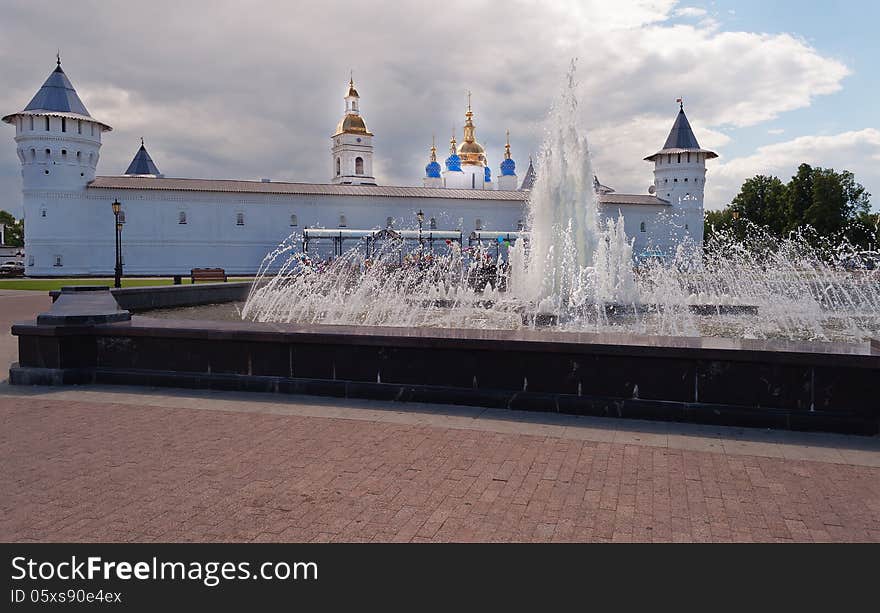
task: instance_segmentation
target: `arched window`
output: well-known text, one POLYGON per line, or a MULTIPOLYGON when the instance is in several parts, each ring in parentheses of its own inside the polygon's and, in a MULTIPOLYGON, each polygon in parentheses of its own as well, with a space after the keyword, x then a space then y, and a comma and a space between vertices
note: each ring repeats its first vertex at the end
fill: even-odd
POLYGON ((336 176, 340 176, 341 174, 341 159, 337 157, 336 162, 336 176))
POLYGON ((95 126, 93 122, 92 124, 91 122, 90 127, 91 136, 94 136, 94 130, 95 126))
POLYGON ((77 122, 78 134, 82 134, 82 122, 81 120, 77 120, 77 122))
POLYGON ((290 218, 290 224, 289 222, 290 227, 294 227, 298 226, 298 219, 297 215, 291 213, 290 218))
POLYGON ((81 153, 82 152, 78 151, 76 153, 76 159, 78 163, 81 161, 81 153))
POLYGON ((55 267, 59 267, 63 266, 62 256, 60 255, 55 255, 54 258, 54 262, 53 266, 55 267))
POLYGON ((181 224, 187 224, 187 215, 185 211, 179 211, 178 220, 179 218, 178 223, 181 224))
POLYGON ((393 225, 394 220, 393 217, 387 217, 386 220, 386 228, 391 228, 393 225))
POLYGON ((689 229, 689 225, 687 224, 685 224, 685 228, 684 228, 687 232, 689 229))
POLYGON ((478 230, 482 230, 483 228, 483 222, 481 218, 476 218, 475 221, 475 229, 478 230))
POLYGON ((667 157, 667 163, 670 164, 672 163, 672 154, 668 154, 667 157))
POLYGON ((689 151, 686 155, 687 155, 687 162, 690 163, 691 161, 691 155, 689 151))
POLYGON ((437 222, 435 217, 431 217, 430 220, 429 224, 429 228, 432 230, 436 230, 437 228, 437 222))
POLYGON ((50 118, 47 116, 45 119, 45 129, 46 131, 50 131, 50 118))
POLYGON ((677 163, 681 163, 681 153, 677 154, 677 163))
POLYGON ((40 211, 41 215, 43 218, 47 217, 47 210, 44 208, 43 207, 40 211))
POLYGON ((33 131, 34 129, 34 117, 32 116, 29 117, 30 130, 33 131))
POLYGON ((47 148, 46 150, 45 148, 45 155, 47 159, 51 156, 51 150, 47 148))
POLYGON ((237 212, 236 215, 236 224, 237 226, 241 226, 245 225, 244 213, 242 212, 237 212))
POLYGON ((338 224, 340 228, 343 228, 347 227, 347 219, 345 215, 344 214, 339 216, 339 224, 338 224))
POLYGON ((646 226, 645 222, 641 222, 640 225, 640 232, 644 233, 645 231, 646 233, 646 226))
POLYGON ((522 231, 524 228, 524 223, 522 219, 519 219, 517 223, 517 231, 522 231))
POLYGON ((355 174, 360 175, 364 175, 364 163, 363 158, 357 157, 355 160, 355 174))
POLYGON ((66 149, 62 149, 61 152, 62 157, 66 159, 67 152, 66 149))
POLYGON ((36 151, 33 147, 30 151, 30 156, 32 161, 35 160, 36 156, 36 151))
POLYGON ((62 132, 66 132, 66 119, 67 118, 63 117, 61 119, 61 130, 62 132))

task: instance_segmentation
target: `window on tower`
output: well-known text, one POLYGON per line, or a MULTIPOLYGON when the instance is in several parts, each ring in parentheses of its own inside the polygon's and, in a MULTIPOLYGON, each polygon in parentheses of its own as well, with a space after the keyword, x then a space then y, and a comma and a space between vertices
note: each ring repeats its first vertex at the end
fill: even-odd
POLYGON ((187 224, 187 215, 185 211, 179 211, 178 218, 178 223, 181 224, 187 224))
POLYGON ((437 222, 435 217, 431 217, 429 226, 431 230, 436 230, 437 228, 437 222))
POLYGON ((46 131, 50 131, 50 118, 47 116, 45 119, 45 129, 46 131))
POLYGON ((646 233, 646 225, 644 221, 640 223, 640 232, 644 233, 645 231, 646 233))
POLYGON ((681 163, 681 154, 677 154, 677 163, 681 163))
POLYGON ((293 214, 291 215, 290 216, 290 227, 294 227, 298 226, 298 219, 297 215, 293 214))
POLYGON ((347 227, 347 219, 345 215, 344 214, 339 216, 339 224, 338 224, 340 228, 343 228, 347 227))
POLYGON ((31 131, 35 130, 34 129, 34 120, 33 116, 30 116, 29 119, 29 126, 31 131))
POLYGON ((82 121, 80 120, 77 121, 78 134, 82 134, 82 121))
POLYGON ((364 175, 364 163, 363 158, 357 157, 355 160, 355 174, 360 175, 364 175))
POLYGON ((241 226, 245 225, 244 213, 243 212, 240 212, 236 213, 236 224, 237 226, 241 226))
POLYGON ((66 132, 67 131, 66 128, 67 127, 66 123, 66 119, 67 118, 63 117, 61 119, 61 130, 62 132, 66 132))
POLYGON ((340 176, 341 174, 341 159, 337 157, 336 162, 336 176, 340 176))
POLYGON ((481 218, 476 218, 475 221, 475 229, 478 230, 482 230, 483 228, 483 222, 481 218))
POLYGON ((691 161, 691 155, 689 151, 687 154, 687 162, 690 163, 691 161))

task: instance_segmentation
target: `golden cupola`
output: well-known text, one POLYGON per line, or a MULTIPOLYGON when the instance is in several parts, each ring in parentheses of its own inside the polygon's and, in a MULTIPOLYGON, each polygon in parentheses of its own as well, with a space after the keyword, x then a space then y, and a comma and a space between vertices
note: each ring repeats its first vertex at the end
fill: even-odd
POLYGON ((346 112, 344 116, 338 124, 334 136, 342 134, 354 134, 359 135, 372 136, 367 127, 364 120, 359 114, 359 95, 351 78, 348 86, 348 90, 345 97, 346 105, 346 112))
POLYGON ((486 160, 485 149, 475 139, 475 127, 472 119, 473 115, 471 108, 470 93, 468 93, 468 109, 465 115, 466 117, 463 139, 461 143, 458 147, 457 153, 461 160, 462 165, 482 166, 486 166, 486 160))

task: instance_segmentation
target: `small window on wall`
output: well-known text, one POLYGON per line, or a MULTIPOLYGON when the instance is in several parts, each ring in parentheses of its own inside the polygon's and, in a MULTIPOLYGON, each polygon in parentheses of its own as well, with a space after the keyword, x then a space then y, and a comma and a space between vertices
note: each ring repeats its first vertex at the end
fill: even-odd
POLYGON ((687 232, 689 229, 689 228, 688 224, 687 225, 686 223, 684 228, 687 232))
POLYGON ((245 225, 244 213, 239 211, 236 215, 236 224, 237 226, 241 226, 245 225))
POLYGON ((82 134, 82 121, 80 120, 77 121, 78 134, 82 134))
POLYGON ((60 255, 55 255, 54 258, 54 262, 53 266, 55 267, 59 267, 63 266, 62 260, 62 256, 60 255))
POLYGON ((646 233, 646 226, 645 222, 641 222, 640 225, 640 232, 644 233, 645 231, 646 233))
POLYGON ((347 227, 347 219, 345 215, 340 215, 339 218, 339 228, 343 228, 347 227))
POLYGON ((30 116, 29 119, 29 126, 31 131, 35 130, 34 129, 34 120, 33 116, 30 116))
POLYGON ((517 223, 517 231, 522 231, 524 228, 524 223, 522 219, 519 219, 517 223))
POLYGON ((475 229, 478 230, 482 230, 483 228, 483 222, 481 218, 476 218, 475 221, 475 229))
POLYGON ((337 157, 336 162, 336 176, 340 176, 341 174, 341 159, 337 157))
POLYGON ((393 225, 394 220, 393 217, 387 217, 386 220, 386 226, 387 228, 391 228, 393 225))
POLYGON ((355 173, 358 175, 364 175, 364 163, 363 158, 357 157, 355 160, 355 173))
POLYGON ((67 118, 63 117, 61 119, 61 130, 62 132, 66 132, 67 125, 66 124, 66 119, 67 118))
POLYGON ((125 224, 126 222, 125 212, 121 210, 120 209, 119 218, 118 217, 120 225, 121 224, 125 224))
POLYGON ((47 116, 45 119, 45 129, 46 131, 50 131, 50 118, 47 116))
POLYGON ((431 230, 436 230, 437 228, 437 222, 435 217, 431 217, 430 219, 429 226, 431 230))
POLYGON ((51 155, 51 150, 47 148, 46 150, 45 148, 45 157, 48 159, 51 155))
POLYGON ((40 216, 44 218, 47 217, 47 210, 44 208, 40 210, 40 216))
POLYGON ((290 217, 290 227, 294 227, 298 226, 298 219, 297 215, 293 214, 290 217))
POLYGON ((185 211, 179 211, 178 218, 178 223, 181 224, 187 224, 187 215, 185 211))
POLYGON ((34 257, 33 255, 29 255, 28 258, 28 264, 26 264, 30 267, 34 266, 34 257))

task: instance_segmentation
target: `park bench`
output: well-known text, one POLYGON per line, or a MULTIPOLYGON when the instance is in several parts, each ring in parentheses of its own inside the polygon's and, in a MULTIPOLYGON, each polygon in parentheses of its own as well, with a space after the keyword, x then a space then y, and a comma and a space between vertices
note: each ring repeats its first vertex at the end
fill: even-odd
POLYGON ((227 276, 225 270, 222 268, 193 268, 191 271, 191 283, 194 284, 198 281, 218 281, 227 282, 227 276))

